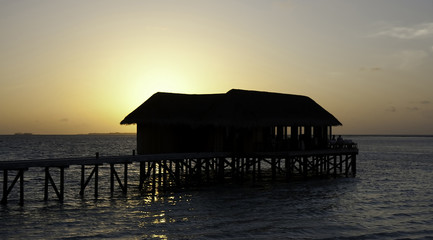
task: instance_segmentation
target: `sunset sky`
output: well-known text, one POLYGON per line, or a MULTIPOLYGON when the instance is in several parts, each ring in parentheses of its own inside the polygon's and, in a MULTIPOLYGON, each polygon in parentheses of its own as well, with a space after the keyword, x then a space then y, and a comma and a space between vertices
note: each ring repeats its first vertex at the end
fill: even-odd
POLYGON ((186 93, 223 93, 233 88, 308 95, 341 121, 343 126, 335 128, 335 132, 343 134, 433 134, 433 0, 325 0, 321 1, 291 0, 196 0, 172 1, 166 0, 84 1, 29 1, 0 0, 0 134, 12 134, 18 132, 31 132, 37 134, 68 134, 98 132, 135 132, 135 126, 121 126, 120 121, 155 92, 162 91, 186 93))

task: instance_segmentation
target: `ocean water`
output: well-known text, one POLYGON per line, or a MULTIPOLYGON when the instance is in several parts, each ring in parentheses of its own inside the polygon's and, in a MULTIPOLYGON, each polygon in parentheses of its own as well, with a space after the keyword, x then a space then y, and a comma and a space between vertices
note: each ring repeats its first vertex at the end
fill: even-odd
MULTIPOLYGON (((65 203, 59 203, 52 192, 48 201, 43 202, 43 169, 31 169, 25 173, 25 206, 18 206, 18 188, 14 189, 7 205, 0 206, 0 239, 433 239, 433 137, 357 136, 349 137, 360 145, 357 166, 358 171, 356 178, 345 178, 288 182, 267 182, 218 185, 196 189, 184 189, 160 194, 154 197, 138 190, 138 168, 134 165, 130 167, 128 195, 124 196, 119 189, 112 196, 109 191, 108 168, 103 166, 100 172, 99 199, 94 198, 91 183, 82 199, 79 195, 79 167, 66 168, 65 203)), ((128 155, 135 147, 135 136, 0 136, 0 160, 14 160, 57 157, 93 156, 97 151, 102 155, 128 155)), ((4 178, 0 172, 0 182, 4 178)))

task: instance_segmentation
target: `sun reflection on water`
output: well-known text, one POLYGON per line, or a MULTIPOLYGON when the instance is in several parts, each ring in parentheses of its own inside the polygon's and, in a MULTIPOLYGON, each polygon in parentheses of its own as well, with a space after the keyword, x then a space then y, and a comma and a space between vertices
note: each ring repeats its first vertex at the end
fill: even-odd
POLYGON ((167 239, 168 239, 167 235, 160 235, 154 234, 150 237, 152 238, 167 239))

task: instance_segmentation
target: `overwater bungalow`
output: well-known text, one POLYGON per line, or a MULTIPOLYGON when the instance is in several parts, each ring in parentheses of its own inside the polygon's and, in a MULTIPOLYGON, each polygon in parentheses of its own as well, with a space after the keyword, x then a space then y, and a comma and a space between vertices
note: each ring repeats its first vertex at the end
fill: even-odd
POLYGON ((94 179, 95 198, 98 198, 98 185, 99 165, 110 164, 110 190, 112 194, 116 180, 123 193, 127 194, 128 182, 128 165, 139 162, 139 188, 151 189, 154 195, 159 188, 164 189, 169 186, 185 186, 204 183, 223 182, 228 178, 236 180, 243 179, 250 179, 254 182, 268 176, 274 180, 281 176, 288 180, 295 178, 351 176, 356 175, 356 157, 358 150, 355 143, 340 141, 332 141, 332 127, 342 125, 337 119, 309 97, 287 94, 233 89, 224 94, 196 94, 156 93, 135 110, 125 117, 121 124, 137 124, 137 156, 134 149, 132 156, 114 156, 100 157, 96 152, 96 158, 77 158, 47 159, 20 161, 0 161, 0 168, 3 172, 3 193, 1 203, 6 204, 10 193, 16 183, 20 184, 20 204, 24 203, 24 173, 30 168, 45 168, 44 200, 48 200, 50 185, 61 202, 64 198, 65 169, 72 165, 81 165, 81 180, 80 195, 84 195, 85 190, 91 180, 94 179), (55 183, 52 177, 51 168, 59 169, 59 182, 55 183), (123 166, 123 182, 115 166, 123 166), (17 172, 15 177, 9 185, 9 172, 17 172))
POLYGON ((224 94, 189 94, 167 93, 160 92, 156 93, 135 110, 125 117, 121 124, 137 124, 137 154, 201 152, 233 152, 240 153, 290 151, 322 149, 327 147, 332 134, 332 127, 342 125, 335 117, 310 98, 305 96, 277 93, 233 89, 224 94))

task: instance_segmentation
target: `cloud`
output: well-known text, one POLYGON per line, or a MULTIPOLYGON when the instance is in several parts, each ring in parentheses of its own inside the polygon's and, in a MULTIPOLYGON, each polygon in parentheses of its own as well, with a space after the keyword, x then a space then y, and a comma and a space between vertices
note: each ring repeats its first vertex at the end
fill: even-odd
POLYGON ((394 58, 397 63, 398 68, 405 70, 411 70, 417 67, 422 64, 423 64, 424 60, 428 57, 428 53, 424 51, 418 50, 404 50, 397 53, 393 56, 394 58))
POLYGON ((417 111, 420 109, 417 107, 407 107, 407 110, 410 111, 417 111))
POLYGON ((422 104, 430 104, 431 102, 427 100, 424 100, 419 102, 422 104))
POLYGON ((382 71, 384 70, 380 67, 360 67, 360 69, 358 70, 363 71, 369 71, 373 72, 382 71))
POLYGON ((394 106, 391 106, 385 110, 388 112, 397 112, 397 110, 394 106))
POLYGON ((62 122, 67 122, 70 120, 67 118, 63 118, 58 121, 62 122))
POLYGON ((370 68, 370 71, 382 71, 382 68, 378 67, 374 67, 370 68))
POLYGON ((424 37, 429 36, 433 36, 433 22, 429 23, 420 24, 410 27, 392 27, 388 29, 379 32, 373 35, 374 36, 380 36, 396 38, 401 39, 415 39, 424 37))

